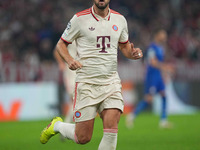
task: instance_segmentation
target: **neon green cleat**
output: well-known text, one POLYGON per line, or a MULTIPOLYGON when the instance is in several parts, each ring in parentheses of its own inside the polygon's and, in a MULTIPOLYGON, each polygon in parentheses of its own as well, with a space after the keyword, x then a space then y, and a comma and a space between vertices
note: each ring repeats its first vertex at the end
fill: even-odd
POLYGON ((51 137, 57 134, 58 133, 54 131, 54 124, 58 121, 59 121, 63 122, 62 118, 58 117, 54 117, 56 118, 53 118, 50 124, 45 128, 44 129, 41 134, 40 137, 40 141, 42 144, 46 144, 51 137))

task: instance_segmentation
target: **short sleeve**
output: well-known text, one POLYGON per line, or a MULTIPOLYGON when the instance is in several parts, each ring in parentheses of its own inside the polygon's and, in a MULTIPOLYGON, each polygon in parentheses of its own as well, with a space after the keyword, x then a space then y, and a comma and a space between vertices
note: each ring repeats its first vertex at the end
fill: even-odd
POLYGON ((76 39, 79 35, 80 30, 77 16, 75 14, 74 16, 70 21, 67 26, 64 32, 61 37, 61 39, 70 44, 76 39))
POLYGON ((124 17, 123 29, 120 36, 119 43, 127 43, 129 39, 128 30, 127 22, 125 18, 124 17))
POLYGON ((155 52, 153 48, 149 48, 147 51, 147 57, 148 61, 149 61, 154 58, 156 57, 155 54, 155 52))

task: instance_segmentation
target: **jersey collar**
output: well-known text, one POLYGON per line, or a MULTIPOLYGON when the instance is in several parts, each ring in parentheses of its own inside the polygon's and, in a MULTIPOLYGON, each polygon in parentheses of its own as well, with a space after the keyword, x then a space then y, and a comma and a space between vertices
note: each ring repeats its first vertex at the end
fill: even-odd
POLYGON ((109 21, 110 20, 110 16, 111 12, 110 13, 110 9, 109 7, 109 12, 107 16, 104 18, 103 18, 94 12, 94 8, 92 6, 91 11, 91 13, 94 18, 98 21, 102 20, 106 20, 109 21))

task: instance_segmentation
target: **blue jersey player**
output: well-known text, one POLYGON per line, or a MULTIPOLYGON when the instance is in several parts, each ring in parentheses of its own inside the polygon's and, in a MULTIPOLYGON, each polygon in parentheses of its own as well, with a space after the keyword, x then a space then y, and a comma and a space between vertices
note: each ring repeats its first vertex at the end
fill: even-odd
POLYGON ((126 119, 126 123, 127 127, 132 127, 135 117, 142 111, 152 102, 153 98, 154 95, 158 93, 161 95, 162 99, 162 108, 160 124, 159 124, 161 128, 171 128, 172 124, 167 121, 166 102, 165 88, 165 84, 163 80, 162 73, 166 71, 171 73, 172 69, 172 68, 164 62, 164 50, 163 46, 167 40, 167 34, 165 30, 161 29, 157 29, 153 34, 154 41, 152 42, 147 50, 147 65, 146 70, 145 85, 145 91, 144 100, 140 101, 133 113, 129 114, 126 119))

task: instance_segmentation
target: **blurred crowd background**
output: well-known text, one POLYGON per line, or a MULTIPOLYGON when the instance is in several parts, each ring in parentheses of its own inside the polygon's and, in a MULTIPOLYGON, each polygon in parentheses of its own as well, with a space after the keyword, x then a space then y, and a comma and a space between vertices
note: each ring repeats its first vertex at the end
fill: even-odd
MULTIPOLYGON (((55 80, 59 80, 59 75, 55 69, 57 68, 53 54, 53 50, 56 44, 67 25, 68 21, 72 18, 75 13, 88 8, 92 6, 93 0, 57 0, 59 1, 51 0, 1 0, 0 3, 0 57, 1 81, 4 82, 17 81, 15 82, 26 81, 55 80), (49 76, 48 71, 52 71, 51 76, 49 76)), ((135 46, 139 47, 145 51, 152 39, 150 34, 155 27, 162 27, 167 30, 169 36, 166 47, 167 60, 174 62, 180 62, 194 64, 193 68, 198 68, 200 61, 200 0, 153 0, 149 1, 143 0, 111 0, 110 7, 124 15, 127 19, 129 28, 130 37, 130 41, 134 42, 135 46)), ((121 55, 119 55, 120 64, 128 61, 121 55)), ((200 74, 199 72, 193 76, 200 74)), ((198 79, 199 77, 194 78, 198 79)))
MULTIPOLYGON (((93 0, 0 0, 0 84, 1 90, 6 92, 0 92, 1 100, 5 106, 15 104, 15 100, 20 94, 24 98, 16 104, 23 104, 21 110, 29 110, 20 114, 20 119, 26 118, 30 118, 32 112, 32 118, 42 118, 41 113, 49 117, 49 112, 52 112, 51 108, 56 107, 59 100, 59 107, 61 111, 65 95, 65 89, 63 83, 63 72, 59 70, 58 65, 55 60, 53 54, 54 47, 61 36, 68 23, 75 13, 85 10, 93 5, 93 0), (33 108, 37 108, 38 117, 35 111, 28 111, 33 108), (46 90, 50 87, 50 92, 41 92, 46 90), (48 113, 40 112, 39 110, 44 111, 44 107, 48 113), (27 102, 31 102, 30 106, 26 106, 27 102), (33 106, 33 100, 36 104, 33 106), (36 98, 33 96, 39 96, 36 98)), ((199 97, 200 81, 200 0, 111 0, 110 5, 111 9, 119 12, 127 18, 130 38, 130 41, 134 43, 135 47, 139 47, 143 50, 144 54, 148 46, 152 41, 151 33, 156 28, 161 27, 167 31, 168 35, 168 40, 165 46, 166 61, 174 65, 175 69, 175 73, 172 80, 175 96, 170 100, 174 101, 171 106, 182 106, 179 104, 175 104, 175 98, 178 98, 186 104, 200 107, 199 97)), ((131 84, 128 96, 124 95, 127 101, 129 97, 131 103, 137 101, 143 97, 143 85, 145 69, 145 64, 143 60, 133 61, 127 59, 119 52, 119 61, 118 70, 123 83, 131 84)), ((184 106, 183 113, 186 110, 184 106)), ((2 116, 0 112, 0 121, 2 116)))

